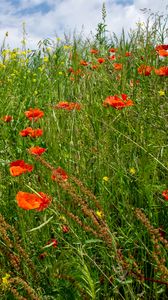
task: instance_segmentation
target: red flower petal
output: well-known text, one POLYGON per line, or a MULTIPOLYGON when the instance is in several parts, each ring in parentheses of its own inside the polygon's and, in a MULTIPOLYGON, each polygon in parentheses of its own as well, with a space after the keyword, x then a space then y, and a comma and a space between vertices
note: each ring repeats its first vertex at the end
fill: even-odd
POLYGON ((51 201, 51 198, 47 196, 47 195, 42 192, 37 193, 40 195, 38 195, 34 194, 25 192, 19 191, 16 196, 16 201, 17 199, 18 206, 26 210, 30 210, 35 209, 39 211, 41 211, 48 207, 51 201))
POLYGON ((40 118, 44 116, 44 112, 37 108, 30 108, 29 110, 25 112, 26 117, 30 120, 32 120, 36 121, 40 118))
POLYGON ((39 156, 45 152, 46 150, 47 149, 37 146, 33 147, 32 147, 28 150, 30 154, 36 155, 40 155, 39 156))
POLYGON ((15 161, 10 163, 10 174, 13 176, 18 176, 22 174, 22 173, 31 172, 33 170, 33 166, 28 164, 23 161, 25 160, 17 160, 15 161))
POLYGON ((162 194, 166 201, 167 200, 168 202, 168 190, 164 190, 162 193, 162 194))
POLYGON ((67 181, 68 177, 67 173, 60 167, 59 167, 53 171, 52 174, 51 179, 53 180, 62 179, 63 181, 67 181))

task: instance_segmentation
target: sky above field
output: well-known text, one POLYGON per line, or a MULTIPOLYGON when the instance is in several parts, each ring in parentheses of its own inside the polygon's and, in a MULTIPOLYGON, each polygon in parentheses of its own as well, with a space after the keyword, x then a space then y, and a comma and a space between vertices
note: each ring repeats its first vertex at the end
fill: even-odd
POLYGON ((144 13, 140 10, 145 8, 149 9, 153 12, 159 12, 159 14, 164 14, 168 13, 167 5, 168 7, 168 0, 98 0, 18 0, 0 0, 0 45, 2 45, 6 32, 8 32, 5 43, 11 47, 9 48, 22 47, 21 43, 23 28, 23 23, 25 23, 27 43, 27 47, 33 49, 37 48, 37 43, 41 40, 48 38, 54 39, 58 37, 64 38, 64 32, 68 35, 73 33, 74 29, 78 33, 83 32, 84 36, 91 36, 90 32, 94 34, 98 23, 102 21, 101 11, 103 2, 105 2, 107 14, 106 22, 108 31, 112 33, 113 31, 119 36, 123 27, 126 32, 136 27, 136 22, 143 21, 146 19, 144 13))

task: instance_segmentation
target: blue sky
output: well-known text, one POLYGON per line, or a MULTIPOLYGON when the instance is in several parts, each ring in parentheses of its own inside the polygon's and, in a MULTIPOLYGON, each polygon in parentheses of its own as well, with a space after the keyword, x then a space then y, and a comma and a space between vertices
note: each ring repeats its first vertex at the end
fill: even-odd
POLYGON ((86 0, 0 0, 0 40, 1 46, 6 32, 8 32, 8 36, 6 39, 6 44, 12 48, 21 46, 23 21, 25 24, 27 35, 27 46, 30 48, 36 48, 39 41, 45 38, 52 38, 59 37, 63 38, 64 33, 71 34, 75 30, 80 33, 82 29, 84 35, 88 36, 91 31, 94 35, 98 23, 101 22, 101 8, 104 1, 106 5, 107 15, 106 24, 107 22, 109 32, 114 32, 119 35, 123 27, 127 33, 131 29, 135 28, 137 22, 141 21, 145 21, 145 16, 139 9, 147 8, 154 12, 158 11, 165 14, 168 12, 166 9, 166 4, 168 7, 168 0, 86 0))

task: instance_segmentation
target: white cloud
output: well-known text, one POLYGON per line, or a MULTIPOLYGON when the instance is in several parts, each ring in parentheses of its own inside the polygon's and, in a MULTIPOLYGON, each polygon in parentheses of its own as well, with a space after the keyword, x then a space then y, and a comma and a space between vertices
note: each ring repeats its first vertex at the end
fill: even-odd
MULTIPOLYGON (((6 0, 0 0, 0 41, 1 45, 7 30, 9 34, 7 40, 11 47, 21 47, 22 33, 22 23, 26 22, 26 30, 28 34, 28 47, 35 48, 39 40, 50 37, 53 38, 55 34, 62 36, 64 32, 71 32, 75 29, 80 32, 83 24, 85 34, 88 35, 90 31, 94 32, 99 22, 101 22, 101 11, 104 0, 46 0, 48 1, 40 0, 21 0, 19 4, 12 4, 12 0, 4 1, 6 0), (32 10, 33 6, 41 5, 45 2, 52 9, 45 14, 41 11, 29 14, 22 15, 18 14, 21 10, 30 9, 32 10)), ((145 19, 145 15, 139 10, 143 8, 149 8, 153 12, 158 11, 166 13, 166 5, 168 4, 168 0, 140 0, 128 1, 128 4, 122 5, 122 0, 116 2, 115 0, 106 0, 107 20, 108 30, 119 35, 123 27, 126 32, 131 28, 135 27, 135 23, 145 19)))

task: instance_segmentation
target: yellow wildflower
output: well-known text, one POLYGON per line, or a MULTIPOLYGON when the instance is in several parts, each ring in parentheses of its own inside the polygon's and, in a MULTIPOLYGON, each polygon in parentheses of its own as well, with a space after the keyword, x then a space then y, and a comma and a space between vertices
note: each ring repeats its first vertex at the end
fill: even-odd
POLYGON ((166 93, 162 90, 158 91, 158 92, 160 96, 164 96, 165 94, 166 93))
POLYGON ((48 62, 49 60, 49 58, 48 57, 44 57, 43 60, 44 62, 48 62))
POLYGON ((69 49, 73 46, 69 45, 64 45, 64 47, 65 51, 67 49, 69 49))
POLYGON ((129 171, 131 175, 135 175, 136 171, 134 167, 131 167, 129 170, 129 171))
POLYGON ((64 73, 61 71, 59 71, 58 74, 61 75, 64 73))
POLYGON ((105 176, 103 178, 104 181, 108 182, 109 181, 109 177, 105 176))
POLYGON ((8 279, 10 278, 10 274, 7 274, 7 272, 3 278, 2 276, 2 281, 3 285, 7 286, 9 284, 9 280, 8 279))
POLYGON ((96 213, 96 214, 99 218, 103 218, 104 215, 102 211, 97 210, 96 213))
POLYGON ((65 223, 67 222, 67 221, 64 215, 61 215, 59 218, 59 220, 65 223))

